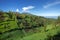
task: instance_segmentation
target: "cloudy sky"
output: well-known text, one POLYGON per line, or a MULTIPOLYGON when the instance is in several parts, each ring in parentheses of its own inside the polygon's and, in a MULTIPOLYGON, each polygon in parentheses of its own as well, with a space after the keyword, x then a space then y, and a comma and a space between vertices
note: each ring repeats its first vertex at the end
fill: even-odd
POLYGON ((59 16, 60 14, 60 0, 0 0, 0 9, 4 11, 10 11, 8 10, 19 12, 29 12, 35 15, 42 16, 59 16))

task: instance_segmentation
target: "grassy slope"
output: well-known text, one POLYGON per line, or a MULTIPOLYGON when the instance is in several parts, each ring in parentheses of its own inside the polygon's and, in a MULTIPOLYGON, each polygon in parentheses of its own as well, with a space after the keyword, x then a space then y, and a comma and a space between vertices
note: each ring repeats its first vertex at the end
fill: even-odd
POLYGON ((41 32, 38 32, 31 35, 28 35, 22 38, 22 34, 24 36, 25 35, 22 31, 18 31, 18 30, 14 32, 9 33, 11 34, 8 33, 4 35, 1 35, 3 36, 1 37, 10 35, 13 36, 6 39, 7 38, 3 37, 7 40, 46 40, 48 37, 56 35, 59 31, 60 33, 60 27, 58 27, 58 26, 53 28, 51 27, 55 25, 47 25, 47 26, 46 30, 48 31, 44 31, 43 29, 45 28, 41 28, 41 32))
MULTIPOLYGON (((23 33, 23 31, 20 31, 21 30, 13 31, 13 32, 7 33, 5 34, 5 33, 2 34, 2 36, 0 38, 2 38, 2 40, 44 40, 50 36, 53 36, 56 35, 57 33, 60 32, 60 27, 58 26, 58 27, 56 27, 52 24, 51 25, 47 25, 46 32, 43 27, 39 29, 42 32, 32 33, 30 34, 30 32, 29 33, 23 33), (30 35, 26 35, 26 34, 30 34, 30 35), (24 37, 22 38, 23 35, 24 37)), ((5 22, 1 24, 8 24, 9 23, 10 26, 10 28, 8 28, 6 27, 6 28, 4 28, 4 25, 2 26, 0 25, 0 31, 4 32, 5 31, 19 27, 17 26, 17 20, 14 15, 15 20, 14 21, 5 22), (2 27, 3 27, 3 28, 2 27)), ((13 19, 13 18, 12 18, 13 19)), ((33 27, 33 26, 32 27, 33 27)))
MULTIPOLYGON (((45 40, 45 39, 49 37, 47 36, 53 36, 57 34, 59 31, 60 33, 60 27, 55 28, 53 30, 53 28, 49 30, 46 32, 42 32, 38 33, 28 36, 27 36, 20 40, 45 40)), ((51 24, 50 27, 52 27, 51 24)))
POLYGON ((12 34, 12 37, 8 38, 8 40, 47 40, 48 37, 56 35, 58 32, 60 32, 60 27, 58 26, 53 28, 51 27, 55 25, 47 25, 47 27, 46 30, 48 30, 48 31, 43 31, 44 28, 41 28, 42 30, 41 32, 38 32, 28 36, 25 36, 25 37, 21 38, 21 35, 23 35, 24 36, 24 34, 20 31, 11 32, 11 33, 14 33, 12 34), (21 33, 22 33, 22 34, 21 33))

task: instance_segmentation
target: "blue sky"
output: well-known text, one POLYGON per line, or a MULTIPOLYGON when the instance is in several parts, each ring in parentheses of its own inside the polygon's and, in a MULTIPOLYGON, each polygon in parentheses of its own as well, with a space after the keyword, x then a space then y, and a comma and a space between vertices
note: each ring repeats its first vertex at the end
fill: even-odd
POLYGON ((31 13, 35 15, 42 16, 59 16, 60 14, 60 0, 0 0, 0 9, 4 11, 9 11, 9 10, 13 11, 22 12, 27 12, 31 13))

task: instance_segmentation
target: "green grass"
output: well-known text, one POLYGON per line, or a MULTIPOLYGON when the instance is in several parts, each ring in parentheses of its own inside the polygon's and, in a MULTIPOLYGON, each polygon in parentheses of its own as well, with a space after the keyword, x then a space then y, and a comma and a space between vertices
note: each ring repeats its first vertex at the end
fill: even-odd
MULTIPOLYGON (((20 40, 45 40, 49 37, 47 36, 53 36, 59 33, 57 32, 60 32, 60 27, 54 28, 55 29, 52 28, 50 30, 48 26, 48 28, 49 30, 46 32, 42 32, 38 33, 28 36, 25 37, 20 40)), ((51 24, 50 27, 52 27, 52 26, 51 24)))
POLYGON ((41 28, 36 28, 42 31, 41 32, 33 33, 33 32, 31 32, 32 34, 29 33, 26 33, 27 35, 25 35, 25 33, 23 33, 22 31, 18 31, 18 30, 14 32, 10 32, 11 33, 3 34, 1 38, 5 38, 6 40, 47 40, 47 38, 49 38, 49 36, 53 36, 57 34, 60 32, 60 27, 58 26, 57 27, 53 27, 54 25, 47 25, 47 27, 46 30, 48 30, 48 31, 44 31, 44 27, 41 27, 41 28), (8 38, 5 38, 5 37, 7 37, 8 35, 10 36, 11 35, 11 37, 8 38), (49 27, 51 27, 49 28, 49 27), (52 27, 53 27, 53 28, 52 27), (24 35, 25 35, 25 36, 24 35))
POLYGON ((43 33, 38 33, 25 37, 22 39, 20 40, 43 40, 47 37, 45 32, 41 32, 43 33), (42 36, 42 34, 43 34, 43 35, 42 36))
POLYGON ((18 30, 17 30, 15 31, 14 31, 7 33, 2 34, 0 38, 3 40, 16 40, 18 37, 21 38, 25 35, 24 34, 22 31, 18 30))

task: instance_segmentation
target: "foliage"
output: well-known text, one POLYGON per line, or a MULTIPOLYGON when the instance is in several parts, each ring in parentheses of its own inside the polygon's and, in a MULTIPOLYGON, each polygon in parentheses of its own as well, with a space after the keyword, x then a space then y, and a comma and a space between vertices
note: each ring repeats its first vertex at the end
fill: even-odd
POLYGON ((11 11, 7 12, 0 11, 0 39, 3 40, 47 40, 52 37, 57 34, 60 33, 60 18, 58 15, 58 19, 45 18, 45 17, 33 15, 28 13, 24 13, 12 12, 11 11), (11 38, 11 36, 12 36, 12 37, 11 38), (47 38, 48 38, 48 39, 47 39, 47 38))

